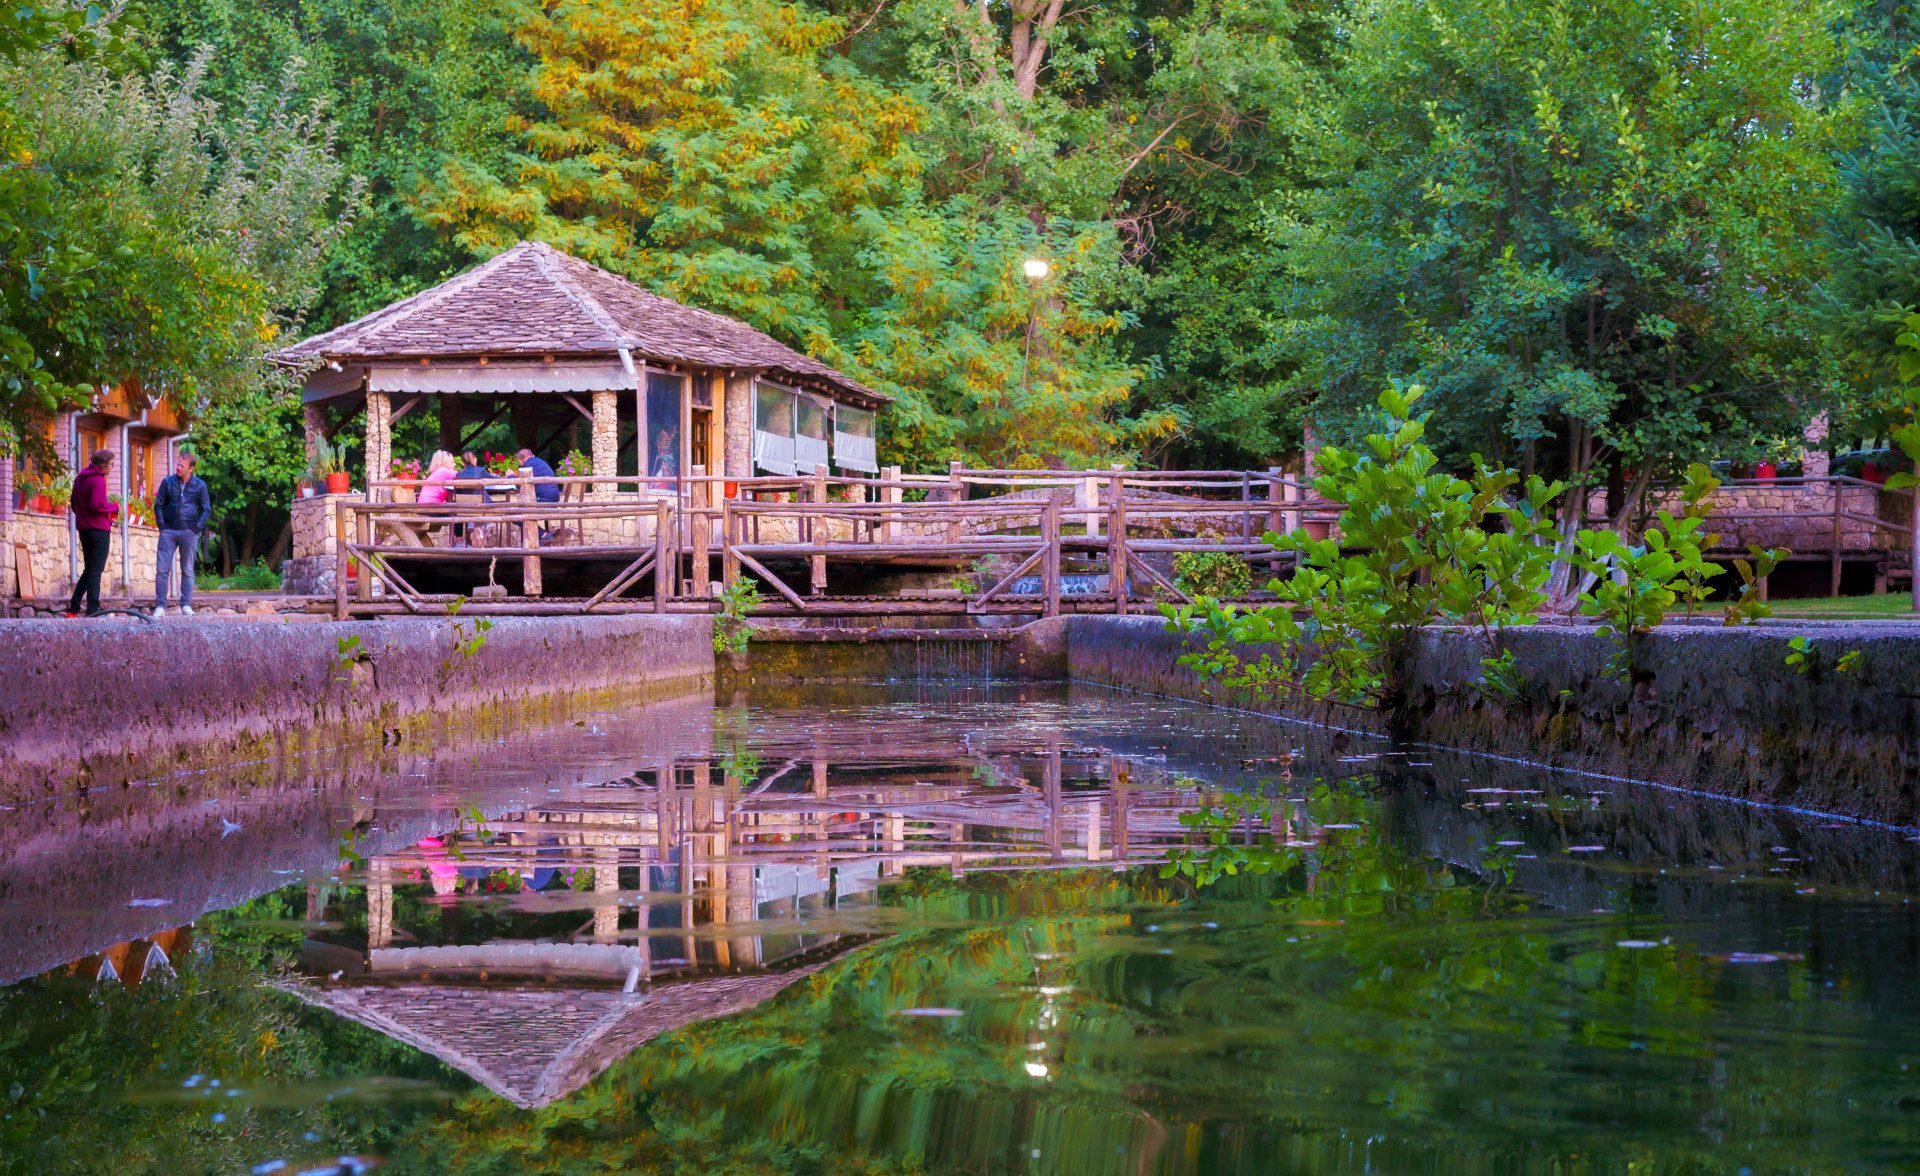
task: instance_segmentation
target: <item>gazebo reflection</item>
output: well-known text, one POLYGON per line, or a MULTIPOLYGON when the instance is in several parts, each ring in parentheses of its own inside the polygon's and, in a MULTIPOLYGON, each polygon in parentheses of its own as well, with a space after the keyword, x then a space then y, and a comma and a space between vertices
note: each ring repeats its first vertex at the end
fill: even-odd
POLYGON ((435 1055, 521 1107, 539 1107, 564 1096, 649 1039, 695 1022, 752 1008, 841 955, 894 930, 883 887, 906 872, 1115 867, 1152 858, 1188 836, 1177 815, 1194 805, 1193 791, 1163 778, 1139 782, 1129 762, 1049 736, 1037 747, 985 748, 929 730, 926 744, 894 753, 809 731, 755 732, 754 755, 683 760, 574 793, 550 805, 496 814, 367 861, 339 894, 314 893, 309 914, 328 928, 307 941, 300 976, 283 985, 303 999, 435 1055))

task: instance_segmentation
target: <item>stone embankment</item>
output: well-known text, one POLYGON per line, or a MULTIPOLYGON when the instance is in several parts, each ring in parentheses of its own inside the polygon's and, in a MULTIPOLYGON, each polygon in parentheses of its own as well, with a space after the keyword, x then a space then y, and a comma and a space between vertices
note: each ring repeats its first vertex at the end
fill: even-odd
POLYGON ((1643 642, 1630 685, 1606 672, 1610 643, 1588 627, 1547 626, 1510 630, 1507 638, 1526 686, 1518 700, 1485 696, 1472 686, 1484 649, 1471 633, 1437 630, 1423 634, 1413 662, 1409 705, 1392 717, 1339 707, 1288 708, 1228 691, 1178 664, 1187 639, 1167 632, 1159 618, 1064 617, 1069 675, 1082 681, 1392 733, 1413 742, 1515 757, 1546 765, 1642 780, 1745 800, 1790 805, 1903 825, 1920 822, 1920 624, 1890 622, 1768 624, 1740 629, 1700 626, 1665 626, 1643 642), (1818 654, 1814 671, 1803 675, 1786 664, 1789 639, 1810 634, 1818 654), (1850 649, 1861 652, 1860 667, 1844 674, 1832 667, 1850 649))
POLYGON ((182 768, 389 736, 413 723, 454 710, 521 707, 559 696, 598 692, 628 698, 709 688, 712 677, 711 620, 705 616, 494 619, 483 640, 474 620, 418 619, 299 625, 219 622, 192 623, 0 621, 0 803, 158 776, 182 768))

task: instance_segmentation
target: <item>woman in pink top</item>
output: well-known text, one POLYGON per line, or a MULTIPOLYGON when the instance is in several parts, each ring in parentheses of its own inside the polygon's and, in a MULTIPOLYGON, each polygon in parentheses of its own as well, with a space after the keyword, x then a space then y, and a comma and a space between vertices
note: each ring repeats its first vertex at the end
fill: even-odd
POLYGON ((422 504, 440 504, 447 502, 450 485, 456 474, 456 463, 451 454, 443 450, 433 453, 424 482, 418 493, 417 501, 422 504))

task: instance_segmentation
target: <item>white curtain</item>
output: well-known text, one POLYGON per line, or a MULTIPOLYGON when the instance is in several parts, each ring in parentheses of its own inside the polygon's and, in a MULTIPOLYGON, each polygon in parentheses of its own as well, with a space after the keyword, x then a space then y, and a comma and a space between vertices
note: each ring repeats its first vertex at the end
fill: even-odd
POLYGON ((873 412, 837 404, 834 413, 833 459, 840 468, 878 473, 877 455, 876 418, 873 412))
POLYGON ((795 398, 795 467, 797 472, 807 474, 826 470, 829 459, 829 416, 833 402, 799 393, 795 398))
POLYGON ((796 473, 795 408, 793 391, 780 386, 761 382, 755 382, 755 426, 753 436, 753 464, 757 470, 790 477, 796 473))

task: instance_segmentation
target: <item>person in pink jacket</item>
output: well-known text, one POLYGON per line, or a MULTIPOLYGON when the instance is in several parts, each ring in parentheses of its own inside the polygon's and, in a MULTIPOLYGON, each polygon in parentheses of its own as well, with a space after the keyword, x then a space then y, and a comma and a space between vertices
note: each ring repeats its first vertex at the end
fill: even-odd
POLYGON ((449 488, 457 473, 455 460, 449 452, 440 449, 432 455, 424 482, 418 493, 418 502, 422 504, 444 504, 448 499, 449 488))

